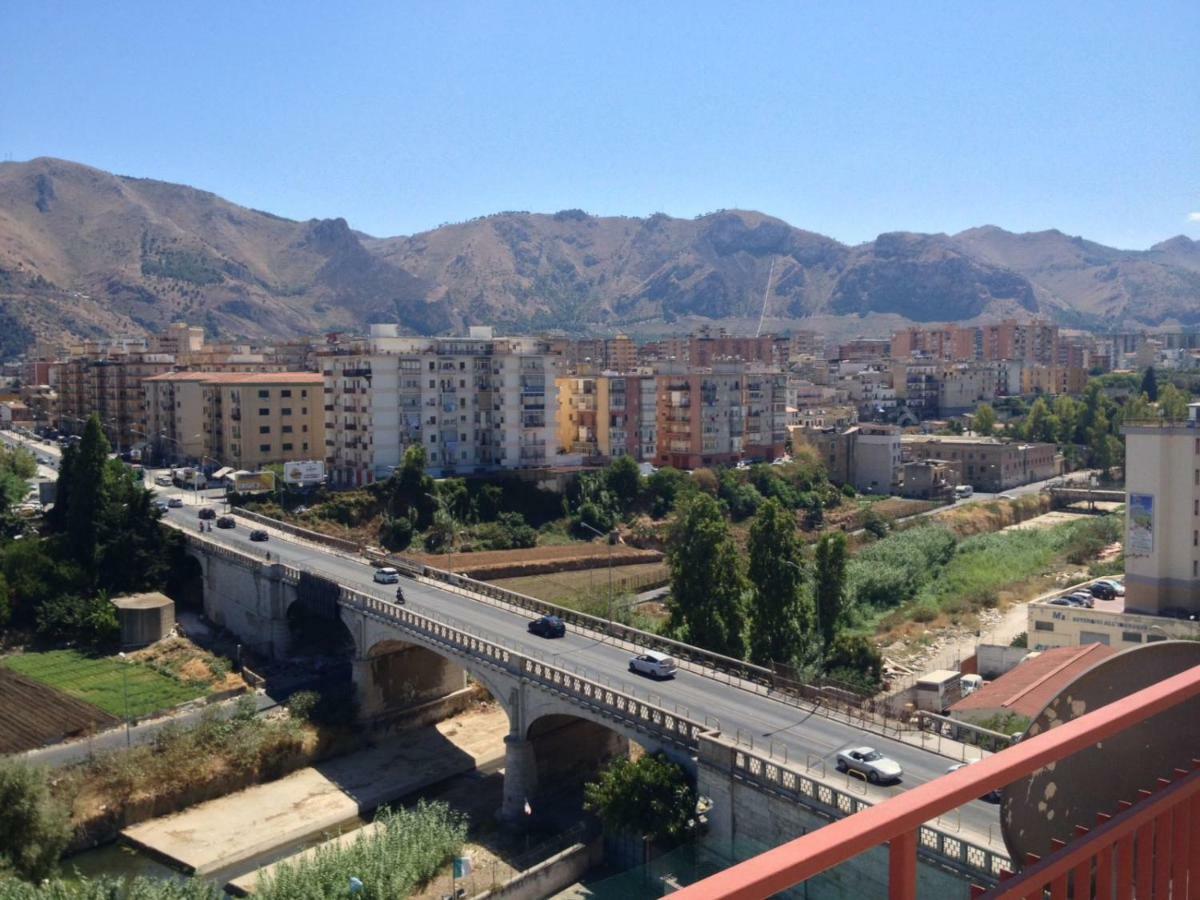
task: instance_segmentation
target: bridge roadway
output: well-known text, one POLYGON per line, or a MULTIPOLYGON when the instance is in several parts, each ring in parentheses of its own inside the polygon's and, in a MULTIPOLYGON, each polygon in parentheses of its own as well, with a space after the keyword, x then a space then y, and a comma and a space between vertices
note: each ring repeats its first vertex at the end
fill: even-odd
MULTIPOLYGON (((408 606, 416 611, 450 616, 484 636, 496 636, 513 648, 557 665, 568 664, 608 680, 613 687, 666 708, 687 707, 693 720, 716 717, 725 736, 751 740, 760 752, 773 742, 777 754, 785 747, 792 764, 810 764, 810 774, 821 778, 821 765, 825 766, 825 779, 837 785, 847 779, 835 770, 836 752, 842 748, 866 744, 899 761, 905 771, 903 781, 896 785, 871 786, 850 778, 852 789, 876 801, 944 774, 954 760, 911 745, 861 731, 849 725, 690 671, 681 671, 674 679, 664 682, 647 681, 628 673, 629 650, 570 631, 563 639, 547 640, 527 634, 529 615, 473 599, 435 585, 405 578, 402 582, 408 606)), ((272 560, 315 573, 388 602, 394 599, 394 587, 373 583, 371 565, 312 545, 295 542, 274 531, 268 543, 251 543, 245 520, 239 520, 236 529, 214 529, 206 538, 258 557, 270 552, 272 560)), ((951 834, 956 826, 974 832, 977 839, 998 839, 998 807, 979 800, 961 808, 959 821, 941 823, 951 834)), ((197 506, 189 504, 166 512, 169 522, 189 531, 197 527, 197 506)))

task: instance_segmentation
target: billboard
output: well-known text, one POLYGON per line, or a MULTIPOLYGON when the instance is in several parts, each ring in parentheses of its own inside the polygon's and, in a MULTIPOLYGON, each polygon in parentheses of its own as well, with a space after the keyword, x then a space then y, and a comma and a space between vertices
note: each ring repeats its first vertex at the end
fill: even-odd
POLYGON ((1154 496, 1150 494, 1130 493, 1128 505, 1128 537, 1126 545, 1126 555, 1147 556, 1153 553, 1154 543, 1154 496))
POLYGON ((284 481, 288 484, 318 484, 323 482, 325 478, 325 466, 324 461, 318 460, 300 461, 284 463, 284 481))
POLYGON ((234 474, 234 490, 239 493, 269 492, 275 489, 275 476, 273 471, 260 471, 258 472, 239 472, 234 474))

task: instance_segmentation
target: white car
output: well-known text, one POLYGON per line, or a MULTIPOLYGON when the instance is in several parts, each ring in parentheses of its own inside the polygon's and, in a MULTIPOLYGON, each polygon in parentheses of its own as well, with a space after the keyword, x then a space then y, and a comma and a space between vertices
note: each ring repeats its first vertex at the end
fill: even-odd
POLYGON ((398 583, 400 579, 399 573, 395 568, 389 567, 383 567, 376 570, 373 577, 374 582, 382 584, 387 584, 398 583))
POLYGON ((654 651, 646 651, 632 658, 629 663, 629 670, 634 673, 645 675, 652 678, 664 679, 673 677, 676 673, 677 667, 675 660, 670 656, 654 651))
POLYGON ((169 487, 173 484, 171 476, 166 474, 162 474, 155 476, 154 481, 156 485, 169 487))
POLYGON ((855 771, 874 785, 883 782, 899 781, 903 774, 902 768, 896 761, 884 756, 873 748, 865 746, 844 749, 838 752, 836 765, 839 772, 855 771))

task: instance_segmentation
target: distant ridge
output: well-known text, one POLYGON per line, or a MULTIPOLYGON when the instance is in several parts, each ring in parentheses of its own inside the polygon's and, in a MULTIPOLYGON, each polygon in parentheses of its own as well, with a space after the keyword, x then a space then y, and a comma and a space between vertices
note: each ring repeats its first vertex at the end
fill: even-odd
POLYGON ((296 221, 233 204, 209 192, 154 180, 119 176, 76 163, 44 158, 0 165, 0 356, 16 354, 37 335, 86 337, 156 331, 181 318, 226 338, 285 338, 336 330, 361 330, 370 322, 399 321, 415 333, 446 332, 485 322, 510 331, 566 329, 572 332, 669 327, 675 321, 759 319, 768 272, 775 266, 764 314, 770 322, 832 316, 862 316, 919 322, 1044 315, 1067 325, 1101 328, 1121 325, 1200 324, 1200 243, 1179 235, 1146 251, 1122 251, 1053 231, 1017 235, 989 225, 950 236, 891 232, 855 248, 760 213, 727 209, 694 219, 594 217, 575 209, 551 214, 501 213, 407 237, 375 238, 353 231, 343 219, 296 221))

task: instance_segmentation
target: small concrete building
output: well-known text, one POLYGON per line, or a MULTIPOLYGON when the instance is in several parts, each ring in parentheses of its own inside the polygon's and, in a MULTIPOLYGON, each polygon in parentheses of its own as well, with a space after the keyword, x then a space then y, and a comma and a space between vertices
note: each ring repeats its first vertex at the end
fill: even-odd
POLYGON ((169 635, 175 625, 174 601, 159 591, 116 597, 111 601, 116 608, 120 625, 122 648, 137 648, 152 644, 169 635))
POLYGON ((949 710, 951 717, 962 721, 979 722, 1007 714, 1016 715, 1029 719, 1036 717, 1050 700, 1082 674, 1118 651, 1104 644, 1094 643, 1078 647, 1059 648, 1028 656, 1008 672, 954 703, 949 710))

